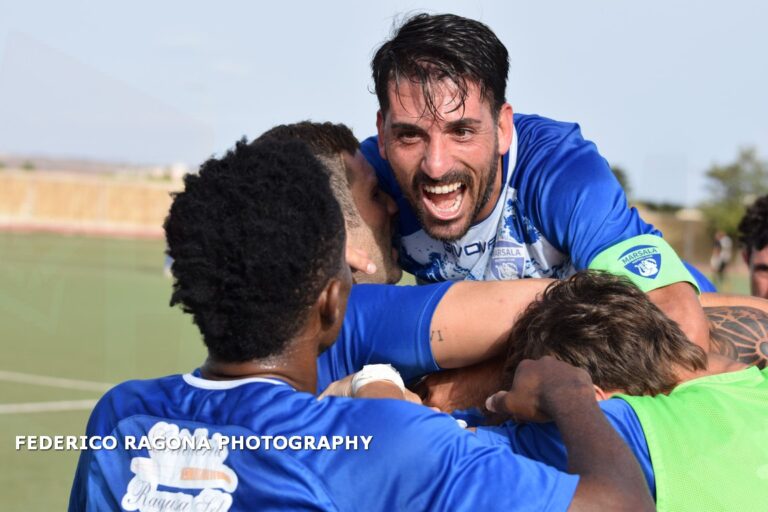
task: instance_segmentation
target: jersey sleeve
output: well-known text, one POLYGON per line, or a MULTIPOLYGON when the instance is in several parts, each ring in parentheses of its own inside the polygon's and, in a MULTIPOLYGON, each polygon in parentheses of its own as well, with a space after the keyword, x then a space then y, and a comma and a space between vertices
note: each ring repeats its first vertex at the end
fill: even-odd
MULTIPOLYGON (((490 445, 505 446, 513 452, 549 465, 562 471, 567 471, 567 453, 559 431, 554 423, 534 424, 536 423, 518 424, 511 421, 496 427, 478 427, 476 434, 481 441, 490 445)), ((633 409, 623 400, 617 399, 602 400, 599 404, 607 420, 627 444, 637 459, 652 493, 655 497, 655 477, 649 451, 642 427, 633 409)))
POLYGON ((370 285, 354 285, 349 299, 341 332, 335 344, 318 358, 318 392, 322 392, 329 384, 359 370, 366 364, 389 363, 396 367, 406 382, 413 379, 440 369, 433 357, 429 336, 431 321, 438 304, 453 283, 446 282, 420 286, 370 285))
POLYGON ((562 253, 569 254, 577 269, 586 269, 595 256, 612 245, 638 235, 650 235, 661 236, 660 232, 640 218, 637 210, 628 206, 625 194, 606 161, 598 152, 594 144, 582 138, 578 125, 573 125, 569 132, 555 140, 547 140, 552 149, 539 153, 548 155, 545 161, 539 163, 539 172, 533 173, 523 188, 523 200, 532 208, 537 224, 543 226, 546 237, 555 242, 562 253))
POLYGON ((551 149, 547 161, 541 163, 543 170, 531 178, 530 188, 525 199, 532 207, 547 236, 552 236, 562 252, 568 254, 577 269, 599 269, 627 277, 646 292, 677 282, 686 281, 698 288, 696 281, 657 229, 643 221, 636 209, 629 207, 624 191, 605 160, 598 152, 594 144, 582 138, 578 125, 573 125, 572 129, 551 149), (637 259, 630 261, 627 257, 634 248, 642 249, 651 246, 659 256, 653 261, 639 255, 637 259))

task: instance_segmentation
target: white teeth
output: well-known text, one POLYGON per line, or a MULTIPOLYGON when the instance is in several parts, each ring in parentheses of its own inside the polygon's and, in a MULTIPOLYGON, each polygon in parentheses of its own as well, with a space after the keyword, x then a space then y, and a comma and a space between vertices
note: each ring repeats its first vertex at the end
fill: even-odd
POLYGON ((455 191, 461 187, 461 183, 457 182, 449 185, 437 186, 429 186, 425 185, 424 188, 425 191, 432 194, 446 194, 455 191))

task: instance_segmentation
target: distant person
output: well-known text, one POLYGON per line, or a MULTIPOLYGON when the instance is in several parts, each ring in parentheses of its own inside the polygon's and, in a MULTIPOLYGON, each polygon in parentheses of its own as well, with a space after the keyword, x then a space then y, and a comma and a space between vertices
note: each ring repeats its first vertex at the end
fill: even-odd
POLYGON ((714 239, 712 255, 710 260, 710 264, 714 275, 716 286, 721 287, 723 286, 726 274, 726 270, 732 258, 732 248, 733 244, 731 239, 725 232, 718 230, 715 235, 714 239))
MULTIPOLYGON (((121 446, 117 449, 82 451, 70 500, 70 510, 446 510, 654 510, 637 461, 599 411, 588 374, 551 358, 530 362, 516 376, 512 390, 518 401, 507 409, 524 420, 554 419, 567 435, 568 471, 555 469, 486 443, 459 427, 451 417, 405 401, 332 398, 319 402, 315 396, 317 355, 332 346, 341 326, 353 278, 344 257, 345 234, 343 217, 321 165, 303 143, 266 141, 255 145, 239 144, 222 158, 208 160, 197 175, 186 175, 184 191, 175 195, 165 227, 175 278, 172 300, 193 316, 209 352, 203 366, 189 374, 120 384, 108 392, 95 407, 87 427, 88 436, 144 437, 158 443, 154 448, 121 446), (319 449, 316 443, 333 436, 370 437, 368 447, 319 449), (220 438, 264 437, 262 449, 218 448, 220 438), (174 450, 175 438, 194 442, 193 446, 174 450)), ((403 391, 402 384, 368 375, 355 392, 357 397, 378 396, 381 389, 403 391)))
MULTIPOLYGON (((662 314, 638 289, 622 279, 603 273, 580 273, 568 280, 555 283, 520 317, 512 333, 513 342, 507 361, 507 384, 527 359, 551 356, 587 371, 592 377, 601 408, 638 458, 660 511, 680 512, 691 511, 763 510, 768 502, 768 445, 765 441, 768 404, 768 369, 762 370, 709 355, 690 343, 675 323, 662 314), (680 379, 681 370, 688 376, 680 379)), ((510 424, 501 427, 479 428, 477 433, 484 439, 497 437, 499 442, 511 446, 514 452, 527 455, 562 469, 567 462, 556 425, 510 424)))
POLYGON ((749 269, 751 291, 752 295, 763 298, 768 298, 768 196, 761 196, 748 209, 738 227, 741 234, 739 239, 743 245, 743 257, 749 269))

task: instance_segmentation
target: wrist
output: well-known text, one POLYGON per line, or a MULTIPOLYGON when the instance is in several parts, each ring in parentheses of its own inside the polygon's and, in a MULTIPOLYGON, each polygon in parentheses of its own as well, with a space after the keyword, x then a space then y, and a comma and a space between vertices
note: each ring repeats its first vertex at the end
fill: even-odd
POLYGON ((378 381, 386 382, 399 388, 402 395, 406 389, 402 378, 395 368, 388 364, 375 364, 373 365, 365 365, 360 371, 356 373, 352 379, 351 387, 353 396, 358 396, 359 390, 368 384, 378 381))

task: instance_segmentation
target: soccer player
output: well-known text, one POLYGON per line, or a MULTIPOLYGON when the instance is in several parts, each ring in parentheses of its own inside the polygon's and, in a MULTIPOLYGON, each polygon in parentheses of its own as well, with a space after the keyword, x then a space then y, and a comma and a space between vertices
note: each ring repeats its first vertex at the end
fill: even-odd
POLYGON ((399 257, 402 267, 423 282, 466 279, 479 280, 504 280, 537 277, 564 278, 583 268, 600 269, 631 278, 666 313, 679 323, 690 339, 706 349, 709 345, 706 320, 696 298, 696 290, 715 291, 698 271, 698 282, 654 227, 644 222, 634 208, 629 208, 623 191, 594 144, 583 139, 577 124, 559 122, 533 115, 514 114, 504 95, 509 65, 507 50, 487 25, 451 14, 435 15, 419 14, 407 19, 376 52, 372 61, 373 80, 380 107, 377 117, 378 136, 363 141, 362 152, 375 169, 383 190, 396 200, 399 211, 399 257))
MULTIPOLYGON (((677 325, 664 315, 632 284, 609 274, 584 272, 552 285, 519 319, 514 327, 503 385, 514 380, 514 373, 523 367, 526 359, 551 356, 587 371, 593 379, 596 395, 606 416, 634 452, 643 469, 660 511, 754 510, 768 501, 768 446, 765 442, 766 412, 768 408, 768 369, 761 370, 712 355, 708 356, 698 347, 690 344, 677 325)), ((482 439, 510 446, 514 451, 563 469, 566 459, 556 426, 508 423, 498 427, 478 428, 477 433, 482 439)), ((514 398, 503 392, 488 401, 492 410, 504 409, 504 403, 514 398)))
MULTIPOLYGON (((515 318, 552 281, 546 278, 508 281, 451 281, 420 286, 354 285, 339 341, 318 360, 318 391, 372 363, 389 363, 394 365, 407 381, 441 369, 465 367, 497 355, 502 365, 508 337, 515 318)), ((273 127, 256 140, 299 140, 307 144, 329 174, 332 190, 342 209, 348 236, 346 245, 363 248, 376 267, 375 273, 353 272, 355 283, 382 283, 397 280, 401 272, 390 250, 395 210, 392 198, 380 192, 374 171, 360 153, 358 142, 351 130, 343 124, 304 122, 273 127)), ((735 358, 751 356, 762 338, 733 338, 734 329, 719 329, 716 334, 718 343, 713 347, 735 358)), ((740 320, 749 318, 768 319, 765 314, 741 308, 737 298, 726 307, 718 310, 716 316, 721 325, 733 325, 732 315, 738 311, 740 320)), ((455 373, 431 376, 427 382, 435 384, 430 392, 446 395, 463 394, 460 389, 449 384, 455 373)), ((724 298, 711 294, 702 294, 705 304, 715 305, 724 298)), ((472 380, 474 374, 486 372, 484 366, 461 371, 472 380)), ((446 400, 434 395, 433 401, 441 403, 446 400)), ((454 396, 462 404, 465 399, 454 396)), ((758 332, 751 328, 747 332, 758 332)))
MULTIPOLYGON (((71 495, 70 510, 453 510, 484 509, 523 510, 653 510, 638 463, 598 410, 587 373, 550 358, 533 363, 520 371, 512 391, 521 400, 513 410, 525 419, 551 418, 562 428, 569 453, 568 474, 482 442, 445 415, 402 401, 333 398, 319 402, 315 397, 317 355, 332 345, 339 331, 352 281, 344 256, 345 233, 342 215, 321 165, 302 143, 265 141, 255 145, 239 144, 222 158, 206 161, 198 174, 185 177, 185 190, 175 195, 165 227, 175 280, 171 302, 193 316, 209 353, 202 367, 188 374, 121 384, 109 391, 96 406, 86 427, 88 436, 116 436, 120 441, 117 449, 82 452, 71 495), (236 448, 237 439, 263 439, 259 449, 236 448), (324 450, 334 435, 346 442, 324 450)), ((358 381, 357 397, 377 396, 379 388, 396 386, 369 375, 367 381, 358 381)))
POLYGON ((749 268, 751 289, 752 295, 763 298, 768 298, 768 196, 764 196, 757 199, 747 210, 738 227, 741 234, 740 239, 743 245, 743 258, 749 268))

